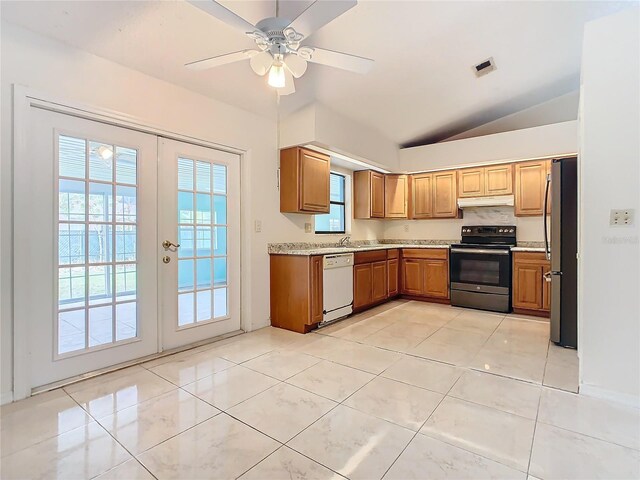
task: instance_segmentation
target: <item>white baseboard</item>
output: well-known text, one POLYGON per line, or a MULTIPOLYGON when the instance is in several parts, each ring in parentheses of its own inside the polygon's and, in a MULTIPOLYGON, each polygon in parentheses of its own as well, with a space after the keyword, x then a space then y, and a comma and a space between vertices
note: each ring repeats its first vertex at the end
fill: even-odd
POLYGON ((593 385, 581 384, 579 388, 579 393, 582 395, 608 400, 626 406, 640 409, 640 397, 607 390, 593 385))
POLYGON ((13 400, 13 391, 9 391, 11 392, 5 392, 1 394, 0 395, 0 405, 4 405, 12 402, 13 400))

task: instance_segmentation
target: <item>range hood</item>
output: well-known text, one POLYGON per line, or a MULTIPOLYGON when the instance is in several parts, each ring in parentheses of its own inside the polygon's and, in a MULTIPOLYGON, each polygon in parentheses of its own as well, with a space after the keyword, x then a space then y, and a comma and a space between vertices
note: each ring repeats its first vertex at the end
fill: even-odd
POLYGON ((483 197, 461 198, 458 199, 458 207, 462 209, 466 208, 475 207, 507 206, 514 206, 514 195, 503 195, 501 196, 487 196, 483 197))

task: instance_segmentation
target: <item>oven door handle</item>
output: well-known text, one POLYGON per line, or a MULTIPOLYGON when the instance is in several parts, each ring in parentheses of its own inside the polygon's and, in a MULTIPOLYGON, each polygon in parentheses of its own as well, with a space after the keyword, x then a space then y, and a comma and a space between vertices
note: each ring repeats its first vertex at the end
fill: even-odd
POLYGON ((510 251, 506 250, 479 249, 458 249, 452 248, 450 253, 460 253, 483 254, 506 255, 510 255, 510 251))

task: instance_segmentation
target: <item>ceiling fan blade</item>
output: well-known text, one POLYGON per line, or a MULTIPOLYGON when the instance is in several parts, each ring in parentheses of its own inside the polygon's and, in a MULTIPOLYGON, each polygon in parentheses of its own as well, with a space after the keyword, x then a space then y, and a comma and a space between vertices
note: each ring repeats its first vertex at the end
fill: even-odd
POLYGON ((258 30, 255 26, 214 0, 188 0, 192 5, 200 9, 221 21, 245 34, 251 32, 258 30))
POLYGON ((307 37, 348 10, 357 5, 357 0, 316 0, 303 11, 287 28, 292 28, 297 32, 307 37))
POLYGON ((308 60, 310 62, 321 64, 346 70, 362 74, 368 73, 374 65, 374 60, 367 58, 349 54, 313 47, 308 47, 304 46, 300 50, 306 49, 306 51, 311 50, 308 60))
POLYGON ((306 72, 307 68, 307 61, 303 59, 296 55, 289 54, 284 57, 284 63, 286 67, 292 74, 295 78, 299 78, 306 72))
POLYGON ((192 62, 185 64, 186 68, 194 70, 203 70, 213 68, 222 65, 232 63, 254 57, 261 52, 254 50, 241 50, 241 51, 230 53, 192 62))
POLYGON ((285 67, 285 86, 281 88, 277 88, 278 95, 283 96, 289 95, 295 93, 295 89, 294 78, 291 72, 285 67))
POLYGON ((269 70, 273 62, 273 58, 269 51, 263 51, 256 54, 251 57, 250 62, 251 67, 255 73, 261 76, 265 75, 269 70))

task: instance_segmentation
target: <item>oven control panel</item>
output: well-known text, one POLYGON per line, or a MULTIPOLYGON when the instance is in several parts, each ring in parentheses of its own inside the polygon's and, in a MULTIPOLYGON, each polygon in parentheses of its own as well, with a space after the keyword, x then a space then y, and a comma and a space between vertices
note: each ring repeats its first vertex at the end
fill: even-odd
POLYGON ((462 235, 462 243, 489 244, 503 244, 515 245, 516 241, 516 227, 507 225, 497 226, 492 226, 482 225, 480 226, 463 226, 461 231, 462 235))

